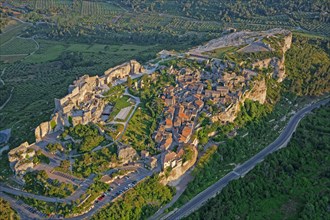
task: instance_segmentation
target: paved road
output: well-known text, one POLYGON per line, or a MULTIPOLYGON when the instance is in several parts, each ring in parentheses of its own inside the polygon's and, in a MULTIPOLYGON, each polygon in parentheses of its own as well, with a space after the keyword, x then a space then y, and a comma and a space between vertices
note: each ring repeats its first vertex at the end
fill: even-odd
POLYGON ((326 99, 312 105, 307 106, 299 111, 292 117, 287 125, 278 138, 271 144, 257 154, 241 165, 237 167, 217 182, 196 196, 191 200, 179 209, 164 219, 175 220, 180 219, 188 215, 200 207, 209 199, 213 197, 223 188, 231 181, 239 178, 244 176, 248 172, 255 167, 255 165, 259 163, 268 155, 281 148, 286 146, 300 121, 306 114, 310 112, 314 109, 326 104, 330 102, 330 98, 326 99))

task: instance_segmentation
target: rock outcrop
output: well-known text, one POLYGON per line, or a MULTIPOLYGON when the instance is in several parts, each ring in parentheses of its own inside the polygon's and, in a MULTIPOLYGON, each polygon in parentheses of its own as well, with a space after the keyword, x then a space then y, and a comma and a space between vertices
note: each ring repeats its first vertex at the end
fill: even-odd
MULTIPOLYGON (((228 106, 224 111, 217 115, 212 117, 212 121, 232 122, 236 119, 237 114, 240 110, 241 104, 242 106, 247 98, 251 100, 261 102, 259 103, 264 104, 266 100, 267 88, 265 78, 264 80, 251 82, 254 84, 251 90, 244 92, 240 99, 233 103, 228 106)), ((283 35, 283 42, 281 46, 281 51, 282 57, 272 57, 260 60, 252 64, 253 69, 262 69, 271 67, 274 70, 271 74, 272 77, 276 78, 278 82, 282 82, 286 76, 285 71, 285 54, 287 50, 291 47, 292 39, 292 33, 288 31, 283 30, 279 32, 275 31, 272 35, 279 34, 283 35)), ((232 75, 225 74, 223 78, 227 81, 229 81, 233 78, 232 75)))
POLYGON ((264 104, 266 100, 267 88, 265 79, 263 79, 259 81, 254 81, 254 84, 252 89, 247 91, 242 95, 241 99, 230 105, 224 111, 217 115, 211 118, 212 122, 220 121, 225 122, 233 122, 237 116, 238 112, 240 111, 241 105, 243 105, 246 99, 250 99, 251 100, 261 102, 259 103, 264 104))
POLYGON ((35 137, 37 142, 41 141, 43 137, 50 133, 52 129, 51 130, 50 122, 44 122, 40 124, 35 130, 35 137))
POLYGON ((106 78, 109 83, 116 79, 119 79, 127 77, 129 75, 135 74, 136 73, 140 73, 144 71, 144 68, 141 66, 142 65, 135 60, 132 60, 128 62, 127 62, 113 68, 108 69, 104 74, 104 75, 108 77, 106 78))
POLYGON ((30 145, 27 143, 29 142, 24 142, 18 147, 13 149, 8 153, 8 157, 10 164, 11 167, 15 173, 16 174, 18 175, 23 174, 30 169, 34 167, 34 163, 30 160, 27 158, 32 158, 35 154, 36 153, 34 149, 30 148, 29 149, 30 145))
POLYGON ((121 146, 123 147, 118 147, 118 157, 121 162, 125 164, 126 163, 131 162, 137 158, 138 156, 138 155, 135 149, 129 146, 121 146))
POLYGON ((292 33, 290 32, 286 32, 283 34, 285 34, 283 38, 283 45, 281 45, 281 51, 282 57, 276 57, 264 59, 256 62, 252 64, 252 67, 261 69, 270 67, 271 66, 274 70, 272 76, 277 79, 278 82, 282 82, 286 76, 285 71, 285 54, 287 50, 291 48, 292 40, 292 33))
POLYGON ((25 142, 23 143, 19 146, 18 147, 11 150, 8 154, 8 158, 10 163, 15 162, 21 159, 21 157, 25 157, 26 156, 25 153, 30 145, 29 146, 28 142, 25 142))
POLYGON ((266 100, 267 88, 266 84, 266 80, 264 79, 263 79, 259 81, 254 81, 254 83, 253 87, 250 91, 245 94, 244 100, 243 102, 247 99, 254 100, 252 101, 257 101, 261 104, 264 104, 266 100))

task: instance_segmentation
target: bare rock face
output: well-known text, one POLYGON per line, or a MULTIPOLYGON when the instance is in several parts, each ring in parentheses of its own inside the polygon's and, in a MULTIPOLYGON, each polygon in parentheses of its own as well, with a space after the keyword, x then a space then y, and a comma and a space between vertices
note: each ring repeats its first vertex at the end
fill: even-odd
POLYGON ((9 163, 10 162, 14 162, 20 159, 18 156, 18 154, 20 154, 26 152, 27 148, 30 146, 28 142, 25 142, 23 143, 19 146, 18 147, 11 150, 8 154, 9 163))
POLYGON ((138 155, 135 149, 131 147, 119 147, 118 150, 118 157, 121 161, 123 163, 127 163, 133 161, 136 157, 137 159, 138 155))
POLYGON ((282 57, 280 58, 275 57, 262 60, 256 62, 252 64, 253 68, 258 68, 260 69, 264 68, 268 68, 270 66, 272 66, 274 70, 273 75, 273 77, 277 79, 278 82, 282 82, 286 76, 285 71, 285 54, 287 51, 287 50, 291 48, 292 40, 292 33, 288 31, 286 33, 285 31, 284 42, 282 46, 282 57))
POLYGON ((111 68, 104 72, 104 75, 108 76, 107 78, 107 82, 110 82, 114 80, 115 79, 119 79, 124 78, 130 75, 135 74, 141 73, 143 70, 143 69, 142 65, 135 60, 130 60, 132 61, 127 62, 115 67, 111 68))
POLYGON ((212 122, 220 121, 225 122, 233 122, 235 119, 237 114, 240 110, 240 105, 238 101, 237 103, 229 105, 226 110, 215 116, 214 116, 211 118, 212 122))
POLYGON ((261 60, 254 63, 252 65, 253 68, 260 68, 258 69, 268 68, 272 60, 271 58, 266 58, 268 59, 261 60))
POLYGON ((245 92, 240 100, 235 103, 234 103, 227 107, 227 109, 219 114, 211 118, 212 122, 220 121, 225 122, 233 122, 237 116, 237 115, 240 110, 242 104, 244 104, 245 100, 248 99, 255 101, 257 101, 262 104, 264 104, 266 100, 267 88, 265 79, 263 79, 259 81, 254 81, 254 84, 252 89, 248 91, 245 92))
POLYGON ((251 91, 247 93, 245 97, 244 98, 244 102, 246 98, 254 101, 258 101, 259 103, 264 104, 266 100, 266 98, 267 88, 265 79, 261 79, 263 80, 253 82, 255 83, 251 91))
POLYGON ((27 171, 33 168, 34 168, 34 163, 32 162, 28 162, 24 163, 16 163, 14 167, 14 170, 16 174, 25 174, 26 172, 27 171))
POLYGON ((292 33, 290 32, 288 32, 286 36, 284 38, 284 45, 282 49, 284 55, 285 52, 286 53, 287 50, 291 48, 292 42, 292 33))
POLYGON ((36 142, 41 141, 43 137, 44 137, 51 132, 52 128, 51 130, 50 122, 44 122, 40 124, 35 130, 35 134, 36 142))

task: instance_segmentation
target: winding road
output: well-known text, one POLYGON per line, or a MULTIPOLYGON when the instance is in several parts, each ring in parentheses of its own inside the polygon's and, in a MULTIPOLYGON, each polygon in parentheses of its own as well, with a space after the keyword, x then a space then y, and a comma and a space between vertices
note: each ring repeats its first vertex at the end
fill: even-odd
POLYGON ((314 109, 326 104, 330 102, 330 98, 326 99, 306 107, 297 112, 290 120, 285 128, 280 135, 276 140, 247 161, 237 167, 232 171, 218 181, 202 192, 196 196, 183 206, 165 218, 169 220, 175 220, 180 219, 188 215, 202 206, 209 199, 215 196, 231 181, 242 177, 251 170, 259 163, 268 155, 286 146, 291 138, 292 135, 295 131, 300 121, 306 114, 311 112, 314 109))

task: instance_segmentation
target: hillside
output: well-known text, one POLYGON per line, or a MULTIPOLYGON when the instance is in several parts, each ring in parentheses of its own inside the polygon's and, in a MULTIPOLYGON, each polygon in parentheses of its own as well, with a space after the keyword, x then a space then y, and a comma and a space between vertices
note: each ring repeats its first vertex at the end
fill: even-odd
POLYGON ((328 210, 328 204, 329 184, 328 171, 330 163, 329 158, 329 146, 325 143, 329 143, 329 125, 328 120, 330 107, 328 106, 315 111, 305 119, 303 119, 292 139, 286 148, 279 151, 270 156, 242 179, 237 180, 229 184, 219 195, 212 199, 199 210, 187 217, 186 219, 226 219, 241 218, 268 219, 328 219, 330 216, 328 210))

